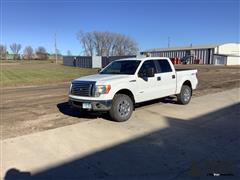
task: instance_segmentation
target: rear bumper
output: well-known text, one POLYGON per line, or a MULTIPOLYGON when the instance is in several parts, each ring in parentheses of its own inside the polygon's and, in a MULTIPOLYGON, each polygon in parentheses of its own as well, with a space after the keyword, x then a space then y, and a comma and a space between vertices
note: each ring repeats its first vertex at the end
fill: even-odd
POLYGON ((83 109, 82 108, 82 103, 86 102, 87 103, 91 103, 92 107, 92 108, 88 110, 99 111, 109 111, 111 108, 112 104, 112 100, 91 100, 75 99, 70 97, 69 100, 69 104, 75 107, 83 109))

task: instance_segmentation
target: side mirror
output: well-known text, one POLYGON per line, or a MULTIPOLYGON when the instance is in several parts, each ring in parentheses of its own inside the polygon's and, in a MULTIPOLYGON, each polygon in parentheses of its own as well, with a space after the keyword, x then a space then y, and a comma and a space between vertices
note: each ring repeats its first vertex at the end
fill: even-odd
POLYGON ((138 74, 138 78, 139 77, 143 78, 144 77, 144 73, 139 72, 138 74))
POLYGON ((97 72, 100 73, 102 69, 98 69, 97 72))
POLYGON ((154 68, 148 68, 147 71, 147 77, 154 77, 155 71, 154 73, 154 68))

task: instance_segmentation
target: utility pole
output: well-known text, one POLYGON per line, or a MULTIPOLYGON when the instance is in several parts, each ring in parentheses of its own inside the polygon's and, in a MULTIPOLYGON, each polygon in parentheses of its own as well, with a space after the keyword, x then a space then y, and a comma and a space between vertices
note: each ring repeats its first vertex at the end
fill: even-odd
POLYGON ((168 49, 170 46, 170 37, 168 35, 168 49))
POLYGON ((56 34, 55 32, 54 40, 55 40, 54 44, 55 50, 55 55, 56 65, 57 63, 57 45, 56 38, 56 34))

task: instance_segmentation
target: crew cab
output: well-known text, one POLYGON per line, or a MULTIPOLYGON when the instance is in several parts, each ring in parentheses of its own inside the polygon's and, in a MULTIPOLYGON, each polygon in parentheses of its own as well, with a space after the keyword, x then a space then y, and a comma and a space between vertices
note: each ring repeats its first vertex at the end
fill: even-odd
POLYGON ((98 74, 81 77, 72 81, 70 86, 69 95, 69 102, 72 106, 83 109, 95 111, 107 111, 112 119, 119 122, 125 121, 129 119, 134 109, 135 104, 172 95, 176 95, 178 103, 186 105, 191 101, 192 92, 197 86, 198 82, 196 69, 192 70, 176 70, 169 58, 161 57, 148 57, 146 58, 132 58, 115 60, 99 72, 98 74))

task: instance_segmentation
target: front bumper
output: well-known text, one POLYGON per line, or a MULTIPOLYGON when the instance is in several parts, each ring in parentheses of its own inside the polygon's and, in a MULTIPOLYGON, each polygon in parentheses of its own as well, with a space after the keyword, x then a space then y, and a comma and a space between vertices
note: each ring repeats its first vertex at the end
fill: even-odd
POLYGON ((82 108, 82 103, 86 102, 87 103, 91 103, 92 107, 92 108, 88 110, 99 111, 109 111, 111 108, 112 104, 112 100, 91 100, 75 99, 70 97, 69 100, 69 104, 75 107, 83 109, 82 108))

